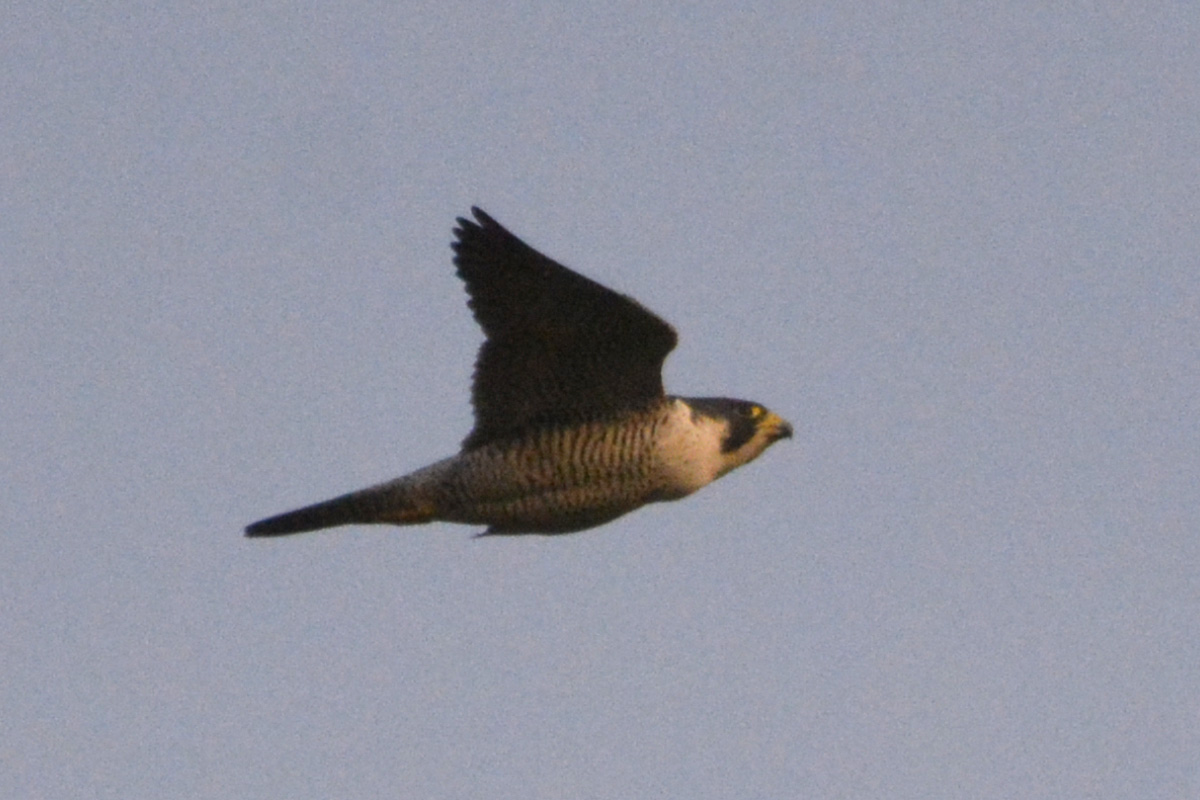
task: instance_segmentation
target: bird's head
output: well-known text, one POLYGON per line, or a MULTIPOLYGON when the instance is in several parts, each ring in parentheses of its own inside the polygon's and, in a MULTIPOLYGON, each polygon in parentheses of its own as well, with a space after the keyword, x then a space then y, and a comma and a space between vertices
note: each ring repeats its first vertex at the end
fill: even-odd
POLYGON ((694 413, 723 424, 718 477, 753 460, 775 442, 793 436, 793 428, 789 423, 760 404, 748 401, 724 398, 687 398, 686 402, 694 413))

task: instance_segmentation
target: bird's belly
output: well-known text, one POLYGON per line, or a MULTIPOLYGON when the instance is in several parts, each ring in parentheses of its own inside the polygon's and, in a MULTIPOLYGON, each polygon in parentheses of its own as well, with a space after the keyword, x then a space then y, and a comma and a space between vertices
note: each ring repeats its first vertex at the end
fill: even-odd
POLYGON ((438 517, 448 521, 489 525, 489 533, 563 533, 581 530, 608 522, 653 500, 656 487, 650 465, 636 458, 593 459, 562 457, 558 448, 528 447, 521 450, 476 451, 465 455, 446 486, 438 517))
POLYGON ((581 530, 608 522, 643 505, 651 499, 649 492, 641 488, 604 481, 572 486, 540 487, 534 489, 514 487, 508 492, 489 492, 460 505, 452 511, 455 521, 488 525, 490 532, 521 533, 563 533, 581 530))

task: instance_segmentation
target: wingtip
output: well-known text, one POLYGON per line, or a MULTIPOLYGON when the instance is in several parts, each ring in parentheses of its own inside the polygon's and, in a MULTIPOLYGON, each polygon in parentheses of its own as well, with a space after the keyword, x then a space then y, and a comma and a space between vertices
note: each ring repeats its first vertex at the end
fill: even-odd
POLYGON ((497 225, 494 219, 480 208, 478 206, 472 205, 470 209, 474 219, 469 219, 463 215, 456 218, 457 226, 453 232, 460 242, 465 236, 474 231, 479 231, 485 226, 493 226, 497 225))
POLYGON ((498 229, 504 230, 503 226, 498 223, 495 218, 478 206, 472 205, 471 212, 476 221, 469 223, 476 227, 498 229))

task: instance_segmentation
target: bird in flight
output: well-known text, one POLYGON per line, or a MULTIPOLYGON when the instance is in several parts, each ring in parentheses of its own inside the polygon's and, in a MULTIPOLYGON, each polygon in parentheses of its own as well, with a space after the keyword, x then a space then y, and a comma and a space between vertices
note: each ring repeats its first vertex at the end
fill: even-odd
POLYGON ((648 503, 682 498, 761 455, 773 442, 792 436, 792 425, 757 403, 720 397, 686 398, 664 394, 661 375, 663 361, 678 341, 674 328, 631 298, 617 293, 540 254, 478 208, 472 208, 473 220, 458 218, 453 247, 458 276, 465 282, 471 308, 486 337, 477 355, 472 390, 475 424, 457 454, 402 477, 250 524, 244 532, 251 537, 279 536, 351 524, 383 523, 405 525, 441 521, 488 526, 484 534, 554 534, 574 532, 607 523, 648 503))

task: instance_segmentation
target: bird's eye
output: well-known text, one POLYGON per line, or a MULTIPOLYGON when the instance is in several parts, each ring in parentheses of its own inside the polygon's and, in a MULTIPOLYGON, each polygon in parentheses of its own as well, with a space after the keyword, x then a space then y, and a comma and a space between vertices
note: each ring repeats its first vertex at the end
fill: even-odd
POLYGON ((766 411, 760 406, 756 405, 751 405, 748 411, 748 414, 751 419, 757 419, 761 417, 766 411))

